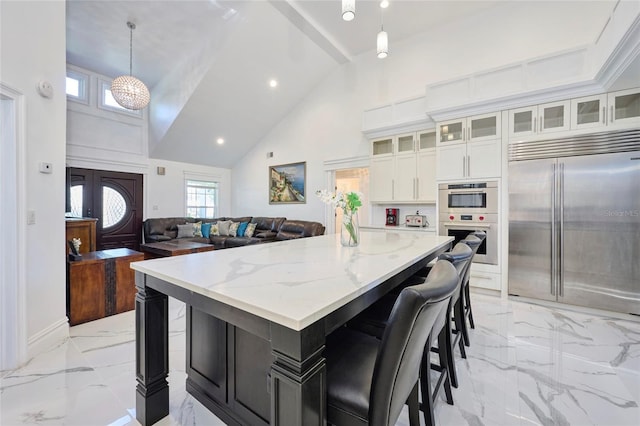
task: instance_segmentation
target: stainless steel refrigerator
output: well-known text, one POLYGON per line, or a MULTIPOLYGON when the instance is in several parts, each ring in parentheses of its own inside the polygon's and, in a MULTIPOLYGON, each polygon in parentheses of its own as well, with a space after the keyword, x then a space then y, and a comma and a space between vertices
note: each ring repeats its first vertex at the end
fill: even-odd
POLYGON ((609 132, 556 140, 511 143, 509 149, 509 294, 625 313, 640 314, 640 129, 628 131, 609 132))

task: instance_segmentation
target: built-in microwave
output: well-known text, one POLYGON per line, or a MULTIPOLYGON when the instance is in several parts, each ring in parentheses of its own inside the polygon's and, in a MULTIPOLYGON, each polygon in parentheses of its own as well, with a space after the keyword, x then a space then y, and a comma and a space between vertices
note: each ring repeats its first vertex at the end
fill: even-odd
POLYGON ((498 213, 498 193, 497 182, 480 182, 476 183, 466 183, 444 184, 439 184, 439 210, 440 214, 465 212, 466 213, 482 213, 486 214, 493 213, 498 213))

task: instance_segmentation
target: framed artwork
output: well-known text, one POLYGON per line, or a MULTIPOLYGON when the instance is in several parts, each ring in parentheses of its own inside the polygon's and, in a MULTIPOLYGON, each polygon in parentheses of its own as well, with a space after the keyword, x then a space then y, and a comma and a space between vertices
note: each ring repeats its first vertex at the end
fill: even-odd
POLYGON ((295 204, 306 203, 306 162, 300 162, 269 167, 269 204, 295 204))

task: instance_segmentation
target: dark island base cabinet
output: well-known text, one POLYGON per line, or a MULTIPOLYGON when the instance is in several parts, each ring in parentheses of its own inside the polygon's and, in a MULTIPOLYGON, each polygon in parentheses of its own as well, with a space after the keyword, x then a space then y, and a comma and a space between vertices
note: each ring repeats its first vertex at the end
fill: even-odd
POLYGON ((187 390, 197 399, 226 423, 233 424, 269 425, 271 397, 271 368, 276 358, 272 355, 270 342, 189 306, 187 317, 187 390))

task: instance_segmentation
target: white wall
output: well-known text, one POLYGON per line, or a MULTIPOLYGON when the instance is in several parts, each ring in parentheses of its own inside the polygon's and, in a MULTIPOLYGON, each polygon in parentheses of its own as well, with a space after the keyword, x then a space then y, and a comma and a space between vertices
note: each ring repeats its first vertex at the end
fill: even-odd
POLYGON ((445 80, 590 43, 604 24, 612 8, 612 3, 591 4, 580 9, 580 16, 576 16, 575 5, 561 5, 553 16, 542 15, 530 2, 516 2, 508 5, 501 4, 499 10, 489 9, 479 16, 467 18, 455 23, 446 23, 419 37, 400 43, 394 43, 392 30, 388 29, 390 40, 390 53, 386 60, 378 60, 373 52, 364 54, 338 69, 322 82, 233 169, 232 214, 279 215, 291 218, 324 221, 324 207, 312 193, 325 186, 323 161, 328 160, 368 155, 370 146, 361 131, 363 109, 425 94, 425 85, 445 80), (268 205, 268 165, 307 161, 307 203, 299 205, 268 205), (530 18, 530 31, 515 31, 510 25, 512 14, 527 14, 530 18), (274 152, 274 158, 267 159, 266 154, 269 150, 274 152))
POLYGON ((149 171, 145 178, 145 188, 146 198, 144 218, 161 217, 180 217, 185 216, 186 209, 185 186, 185 179, 205 180, 219 182, 219 207, 218 216, 231 216, 231 173, 229 169, 210 167, 172 161, 149 159, 149 171), (165 167, 165 175, 157 175, 157 167, 165 167))
POLYGON ((0 81, 25 94, 26 114, 26 167, 24 171, 26 182, 26 208, 35 212, 36 224, 28 225, 20 237, 26 242, 26 328, 30 355, 46 344, 48 338, 68 333, 65 302, 65 253, 63 249, 64 235, 66 98, 65 93, 65 1, 4 1, 0 2, 0 39, 2 43, 0 51, 0 81), (54 93, 51 99, 42 98, 36 91, 36 84, 41 80, 46 80, 52 84, 54 93), (54 173, 48 174, 38 173, 39 162, 52 163, 54 173))

